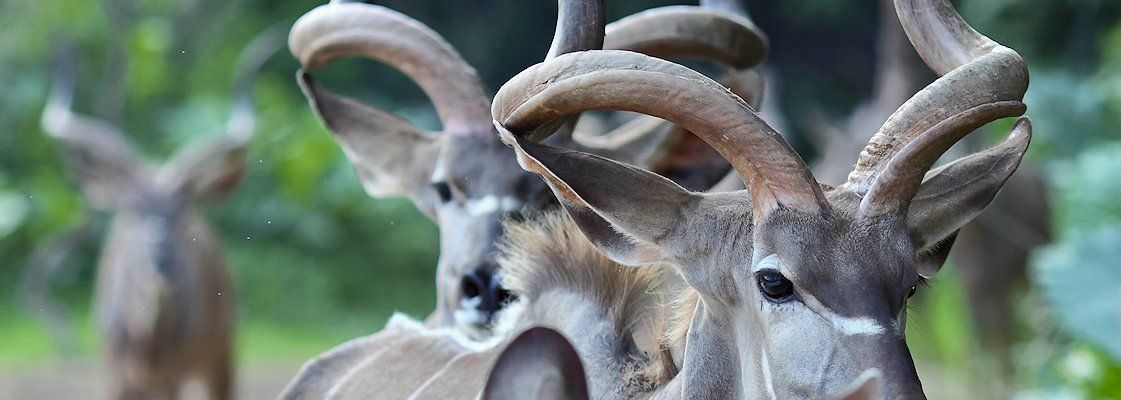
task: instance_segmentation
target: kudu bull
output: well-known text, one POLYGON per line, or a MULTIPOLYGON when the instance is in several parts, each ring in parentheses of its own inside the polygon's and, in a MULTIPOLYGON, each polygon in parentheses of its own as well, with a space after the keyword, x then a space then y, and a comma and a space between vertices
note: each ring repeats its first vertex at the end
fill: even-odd
MULTIPOLYGON (((431 326, 459 326, 479 338, 489 334, 495 313, 509 299, 495 271, 496 244, 502 234, 502 221, 526 211, 540 210, 556 204, 539 178, 513 167, 516 161, 498 139, 492 125, 488 99, 477 73, 436 33, 412 18, 379 6, 355 3, 333 2, 308 12, 294 24, 288 46, 304 67, 298 79, 314 109, 342 147, 370 196, 407 195, 419 209, 436 221, 440 232, 440 255, 437 268, 437 310, 427 319, 431 326), (349 54, 365 56, 391 65, 413 79, 431 100, 443 124, 443 132, 434 135, 385 112, 319 88, 308 72, 349 54)), ((766 49, 765 40, 751 22, 691 9, 676 9, 614 24, 605 42, 608 47, 646 51, 656 55, 706 58, 733 69, 749 68, 761 61, 766 49), (653 25, 664 32, 653 36, 653 25)), ((573 51, 598 49, 605 43, 603 1, 560 0, 558 22, 549 57, 573 51)), ((645 120, 619 127, 625 138, 608 143, 579 143, 562 134, 553 140, 599 154, 639 163, 652 162, 654 151, 667 137, 658 121, 645 120)))
MULTIPOLYGON (((1049 209, 1044 182, 1038 171, 1029 165, 1021 165, 1005 184, 988 209, 959 231, 949 256, 954 263, 967 294, 974 324, 983 343, 1008 367, 1011 361, 1009 351, 1015 329, 1012 303, 1014 291, 1024 285, 1029 254, 1032 249, 1047 242, 1050 236, 1049 209)), ((896 19, 891 0, 882 0, 872 98, 857 108, 841 124, 831 124, 818 117, 810 119, 809 138, 822 156, 813 163, 812 170, 819 181, 831 184, 843 182, 859 151, 877 125, 886 120, 895 109, 930 80, 929 73, 908 42, 896 19)), ((966 138, 963 143, 965 149, 974 150, 982 146, 966 138)))
POLYGON ((147 165, 133 149, 121 131, 105 122, 72 111, 75 87, 73 73, 60 73, 42 116, 43 130, 63 148, 66 159, 90 207, 116 214, 100 257, 95 295, 97 321, 106 355, 112 390, 117 399, 175 398, 185 381, 198 378, 205 385, 209 399, 230 399, 233 382, 232 343, 235 321, 235 304, 230 277, 217 235, 198 212, 199 206, 221 199, 236 187, 245 169, 246 147, 252 137, 255 124, 250 94, 257 69, 282 43, 277 31, 270 31, 254 40, 241 55, 235 80, 235 97, 226 131, 182 150, 169 161, 157 166, 147 165))
MULTIPOLYGON (((616 262, 630 266, 667 261, 686 282, 693 294, 679 373, 649 394, 652 398, 818 398, 841 392, 868 370, 883 377, 882 395, 889 398, 924 398, 904 336, 907 300, 919 284, 935 275, 945 254, 941 245, 985 207, 1017 167, 1030 141, 1030 122, 1022 117, 1001 144, 930 171, 933 164, 949 147, 974 130, 996 119, 1023 115, 1028 68, 1017 53, 974 31, 946 0, 897 0, 894 7, 909 39, 930 68, 941 77, 901 105, 868 142, 845 183, 835 188, 820 184, 786 142, 741 100, 713 81, 679 65, 628 52, 592 51, 564 55, 534 66, 511 79, 496 95, 492 112, 504 141, 514 147, 523 168, 542 175, 587 239, 616 262), (692 131, 721 153, 744 178, 746 190, 732 193, 693 193, 653 173, 580 152, 535 143, 557 118, 592 109, 628 110, 658 116, 692 131)), ((615 354, 601 349, 612 341, 592 337, 581 344, 586 327, 568 332, 580 354, 615 354)), ((618 369, 597 369, 598 356, 587 357, 591 389, 596 394, 594 379, 615 376, 615 384, 629 381, 618 369)))

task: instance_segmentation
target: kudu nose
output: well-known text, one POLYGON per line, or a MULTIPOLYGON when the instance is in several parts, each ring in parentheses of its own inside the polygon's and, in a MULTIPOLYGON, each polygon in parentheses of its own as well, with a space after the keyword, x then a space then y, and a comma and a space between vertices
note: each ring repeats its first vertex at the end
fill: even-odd
POLYGON ((495 275, 488 270, 480 269, 474 269, 463 276, 460 286, 462 295, 467 299, 474 299, 475 306, 476 310, 485 313, 488 317, 499 310, 502 306, 509 302, 512 296, 506 289, 502 288, 499 281, 495 275))

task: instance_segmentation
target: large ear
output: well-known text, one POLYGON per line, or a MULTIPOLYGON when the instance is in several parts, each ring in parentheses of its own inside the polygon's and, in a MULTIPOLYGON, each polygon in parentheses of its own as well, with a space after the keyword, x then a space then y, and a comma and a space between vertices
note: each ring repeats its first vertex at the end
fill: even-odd
POLYGON ((526 169, 543 176, 554 193, 590 241, 611 258, 624 265, 640 265, 664 260, 666 256, 662 249, 664 242, 697 206, 701 197, 654 173, 598 156, 571 150, 548 147, 503 131, 504 140, 516 140, 519 163, 526 169))
POLYGON ((558 332, 550 328, 537 327, 524 331, 502 352, 491 371, 481 399, 490 400, 538 399, 547 400, 585 400, 589 398, 585 372, 577 352, 567 340, 558 332))
POLYGON ((67 56, 58 62, 59 71, 41 119, 42 129, 62 147, 67 164, 78 182, 86 199, 92 207, 104 210, 112 210, 122 206, 139 181, 144 180, 144 167, 121 132, 109 123, 73 112, 71 108, 74 94, 73 63, 67 56))
POLYGON ((436 199, 429 182, 436 164, 441 143, 435 136, 427 135, 415 126, 391 114, 320 88, 315 83, 310 74, 300 71, 297 78, 309 102, 341 147, 357 173, 367 193, 372 196, 388 196, 399 195, 410 196, 421 210, 431 215, 436 199))
POLYGON ((204 202, 211 202, 223 199, 239 184, 246 168, 246 138, 218 135, 183 150, 159 170, 159 180, 171 190, 190 200, 204 202))
POLYGON ((944 241, 979 214, 993 199, 1005 182, 1018 167, 1031 139, 1031 125, 1028 119, 1022 118, 1016 122, 1011 132, 1001 143, 987 150, 962 158, 937 169, 928 172, 908 210, 907 219, 916 249, 923 254, 929 252, 931 247, 944 241))

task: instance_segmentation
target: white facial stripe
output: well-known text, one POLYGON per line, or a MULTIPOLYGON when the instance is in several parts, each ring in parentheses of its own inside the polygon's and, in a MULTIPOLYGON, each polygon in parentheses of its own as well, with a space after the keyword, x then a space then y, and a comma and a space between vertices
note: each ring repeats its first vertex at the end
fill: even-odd
MULTIPOLYGON (((830 310, 814 297, 802 292, 804 303, 830 322, 837 331, 847 336, 856 335, 875 335, 884 333, 886 329, 872 318, 866 317, 848 317, 840 315, 830 310)), ((776 254, 771 254, 760 260, 756 265, 755 271, 766 269, 776 269, 786 276, 792 276, 776 254)))
POLYGON ((830 320, 835 329, 845 335, 877 335, 885 332, 884 327, 877 323, 874 319, 866 317, 847 317, 836 314, 828 310, 824 310, 823 315, 830 320))
POLYGON ((465 205, 466 212, 473 216, 480 216, 493 213, 514 211, 521 208, 521 202, 515 198, 507 196, 505 197, 500 197, 488 195, 484 197, 475 199, 468 200, 465 205))
POLYGON ((768 356, 766 350, 763 350, 761 359, 763 378, 764 378, 765 388, 771 400, 777 400, 777 396, 774 390, 773 379, 771 373, 768 356))
POLYGON ((831 323, 835 329, 842 334, 849 336, 854 335, 876 335, 885 333, 886 329, 872 318, 868 317, 847 317, 838 314, 829 309, 814 297, 803 293, 802 297, 805 304, 831 323))

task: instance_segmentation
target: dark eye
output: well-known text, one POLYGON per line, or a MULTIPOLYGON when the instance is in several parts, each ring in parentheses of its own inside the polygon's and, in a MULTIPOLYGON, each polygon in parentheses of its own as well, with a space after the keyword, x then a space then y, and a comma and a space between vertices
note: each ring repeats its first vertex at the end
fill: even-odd
POLYGON ((447 182, 441 181, 439 182, 433 182, 432 185, 433 188, 437 193, 441 202, 444 203, 451 201, 452 197, 451 189, 447 182))
POLYGON ((916 286, 912 286, 909 290, 907 295, 907 299, 909 299, 915 295, 917 291, 917 284, 916 286))
POLYGON ((773 301, 787 301, 793 294, 793 284, 779 272, 774 270, 763 270, 756 275, 759 288, 767 297, 773 301))

